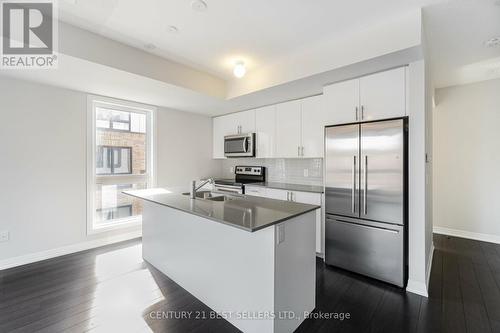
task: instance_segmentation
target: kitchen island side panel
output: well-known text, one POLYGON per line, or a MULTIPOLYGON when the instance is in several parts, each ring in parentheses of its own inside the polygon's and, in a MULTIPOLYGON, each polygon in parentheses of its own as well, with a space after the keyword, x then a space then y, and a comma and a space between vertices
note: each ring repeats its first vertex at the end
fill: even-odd
POLYGON ((286 222, 276 225, 276 233, 280 240, 276 245, 275 258, 275 313, 279 315, 275 323, 275 333, 292 332, 302 323, 307 312, 312 312, 315 307, 316 269, 316 252, 315 248, 316 236, 316 211, 311 211, 286 222), (293 320, 290 320, 289 316, 293 316, 293 320))
POLYGON ((171 208, 144 201, 143 224, 143 258, 157 268, 212 309, 230 315, 227 320, 244 332, 273 332, 273 319, 261 319, 253 320, 238 318, 239 315, 246 315, 253 311, 274 313, 275 230, 273 226, 251 233, 171 208))

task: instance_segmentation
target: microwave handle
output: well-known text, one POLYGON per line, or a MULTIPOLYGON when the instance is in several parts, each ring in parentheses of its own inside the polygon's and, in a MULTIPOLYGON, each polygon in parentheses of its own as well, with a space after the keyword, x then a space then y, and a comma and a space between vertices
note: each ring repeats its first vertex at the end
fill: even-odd
POLYGON ((245 137, 243 141, 243 151, 244 153, 248 152, 248 137, 245 137))

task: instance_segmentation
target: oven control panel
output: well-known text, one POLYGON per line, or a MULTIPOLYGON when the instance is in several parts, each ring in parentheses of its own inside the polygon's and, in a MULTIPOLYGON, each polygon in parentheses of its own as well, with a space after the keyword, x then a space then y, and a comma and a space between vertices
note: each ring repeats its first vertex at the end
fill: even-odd
POLYGON ((264 167, 258 166, 236 166, 235 169, 235 174, 246 175, 253 175, 260 176, 262 175, 264 171, 264 167))

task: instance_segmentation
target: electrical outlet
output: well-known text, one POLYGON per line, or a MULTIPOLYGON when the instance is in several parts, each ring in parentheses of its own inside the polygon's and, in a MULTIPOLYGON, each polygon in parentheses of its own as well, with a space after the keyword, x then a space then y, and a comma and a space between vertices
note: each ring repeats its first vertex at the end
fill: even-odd
POLYGON ((303 172, 304 177, 308 177, 308 172, 309 170, 308 169, 304 169, 303 172))
POLYGON ((234 167, 230 167, 230 173, 234 173, 234 167))
POLYGON ((0 242, 7 242, 9 239, 9 231, 0 231, 0 242))

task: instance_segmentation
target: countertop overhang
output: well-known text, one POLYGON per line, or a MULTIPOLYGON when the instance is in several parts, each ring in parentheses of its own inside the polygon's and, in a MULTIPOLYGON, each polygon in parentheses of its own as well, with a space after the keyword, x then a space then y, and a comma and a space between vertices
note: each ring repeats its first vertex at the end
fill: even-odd
POLYGON ((239 196, 227 201, 213 201, 199 198, 191 199, 188 195, 184 195, 179 193, 171 193, 164 189, 147 189, 143 190, 136 190, 124 191, 123 193, 143 200, 179 210, 248 231, 253 232, 279 223, 319 208, 319 206, 252 196, 239 196))

